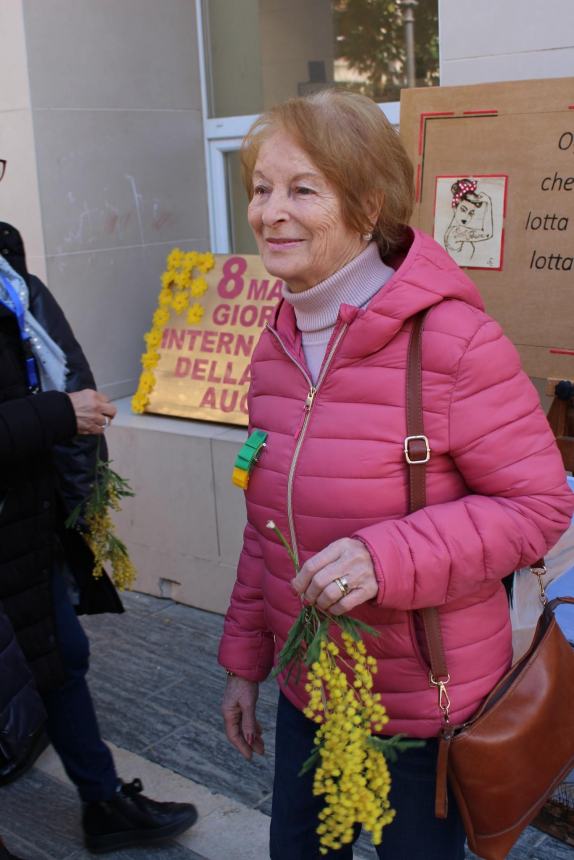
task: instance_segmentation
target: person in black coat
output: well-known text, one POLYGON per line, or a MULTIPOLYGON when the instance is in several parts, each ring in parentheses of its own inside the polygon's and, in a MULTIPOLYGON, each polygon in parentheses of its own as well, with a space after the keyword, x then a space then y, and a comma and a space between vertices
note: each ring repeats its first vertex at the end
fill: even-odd
MULTIPOLYGON (((46 716, 42 700, 37 691, 31 674, 17 641, 11 624, 0 602, 0 771, 13 765, 27 756, 30 748, 42 727, 46 716)), ((10 853, 0 837, 0 860, 22 860, 10 853)))
MULTIPOLYGON (((124 610, 116 590, 106 574, 96 579, 92 575, 94 561, 92 552, 77 530, 64 529, 63 523, 76 507, 89 495, 94 478, 98 448, 101 460, 109 459, 105 436, 78 435, 54 446, 52 456, 56 472, 58 497, 63 516, 58 521, 59 537, 67 561, 76 580, 78 602, 76 607, 77 615, 107 612, 120 613, 124 610)), ((4 238, 1 253, 28 284, 31 313, 66 354, 66 392, 76 392, 86 389, 96 389, 95 379, 84 353, 59 305, 42 281, 27 270, 24 248, 20 233, 11 227, 8 240, 6 234, 8 225, 0 221, 0 239, 4 238)))
POLYGON ((60 308, 43 283, 28 273, 21 235, 11 225, 0 222, 0 331, 0 597, 46 706, 48 734, 84 804, 82 821, 87 848, 102 853, 126 846, 152 843, 180 834, 195 822, 198 813, 191 804, 160 803, 143 796, 139 779, 126 786, 118 778, 111 753, 101 738, 86 678, 89 661, 89 643, 76 615, 82 612, 124 611, 109 578, 92 578, 93 558, 81 535, 63 527, 67 515, 88 493, 94 478, 97 437, 101 435, 117 410, 104 395, 97 393, 89 365, 60 308), (58 390, 45 391, 31 384, 29 364, 31 345, 40 377, 58 390), (15 290, 29 306, 25 318, 31 342, 24 343, 15 290))

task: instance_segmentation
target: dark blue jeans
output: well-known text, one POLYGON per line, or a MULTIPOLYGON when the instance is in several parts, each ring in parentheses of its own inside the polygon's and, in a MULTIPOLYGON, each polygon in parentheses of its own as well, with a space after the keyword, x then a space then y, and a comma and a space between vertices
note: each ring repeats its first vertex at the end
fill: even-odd
MULTIPOLYGON (((389 764, 392 782, 390 795, 391 805, 397 812, 394 821, 383 829, 383 841, 377 848, 379 860, 463 860, 465 837, 463 826, 454 798, 449 794, 449 816, 444 821, 434 817, 434 797, 437 744, 432 738, 423 747, 402 752, 396 764, 389 764)), ((312 750, 316 726, 280 694, 277 720, 275 772, 271 827, 270 854, 272 860, 317 860, 322 857, 349 860, 353 857, 352 845, 320 856, 316 832, 317 816, 324 803, 323 797, 314 797, 312 793, 313 771, 298 777, 301 766, 312 750)))
POLYGON ((101 737, 93 704, 86 680, 86 676, 89 666, 89 642, 70 601, 65 580, 61 573, 54 572, 52 580, 52 594, 58 644, 67 677, 66 683, 60 688, 47 694, 44 699, 48 715, 47 730, 51 741, 61 759, 68 776, 78 789, 81 799, 86 802, 112 799, 117 787, 118 780, 112 756, 101 737))

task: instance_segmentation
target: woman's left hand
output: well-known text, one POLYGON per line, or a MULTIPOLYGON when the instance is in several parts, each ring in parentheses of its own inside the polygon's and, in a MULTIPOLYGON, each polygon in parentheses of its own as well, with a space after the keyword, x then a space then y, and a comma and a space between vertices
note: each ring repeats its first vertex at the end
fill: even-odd
POLYGON ((355 607, 375 597, 378 592, 378 585, 371 556, 365 545, 357 539, 345 538, 333 542, 306 562, 292 581, 292 587, 308 604, 315 604, 323 610, 338 615, 346 613, 355 607))

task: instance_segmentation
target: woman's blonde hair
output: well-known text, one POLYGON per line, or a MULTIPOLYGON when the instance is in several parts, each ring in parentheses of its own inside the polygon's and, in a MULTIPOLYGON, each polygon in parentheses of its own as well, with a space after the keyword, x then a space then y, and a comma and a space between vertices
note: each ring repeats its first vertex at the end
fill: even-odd
POLYGON ((263 142, 279 130, 290 135, 337 190, 347 226, 362 234, 371 233, 379 245, 383 256, 401 246, 404 242, 406 226, 411 216, 414 197, 412 164, 397 133, 375 102, 364 96, 347 91, 327 90, 307 97, 293 98, 266 111, 256 120, 243 140, 240 154, 243 181, 250 199, 252 195, 252 177, 259 150, 263 142), (379 212, 374 223, 372 212, 379 212))

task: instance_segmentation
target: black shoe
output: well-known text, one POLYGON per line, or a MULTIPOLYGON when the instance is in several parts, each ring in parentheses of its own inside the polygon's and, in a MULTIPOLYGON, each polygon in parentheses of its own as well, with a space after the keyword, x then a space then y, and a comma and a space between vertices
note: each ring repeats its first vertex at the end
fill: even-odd
POLYGON ((1 838, 0 840, 0 860, 23 860, 23 858, 17 857, 8 851, 1 838))
POLYGON ((139 778, 128 784, 122 784, 114 798, 108 801, 87 803, 84 807, 82 823, 86 848, 93 853, 105 853, 123 848, 149 845, 171 839, 181 834, 194 824, 197 819, 197 810, 192 804, 184 803, 157 802, 141 794, 143 787, 139 778))

